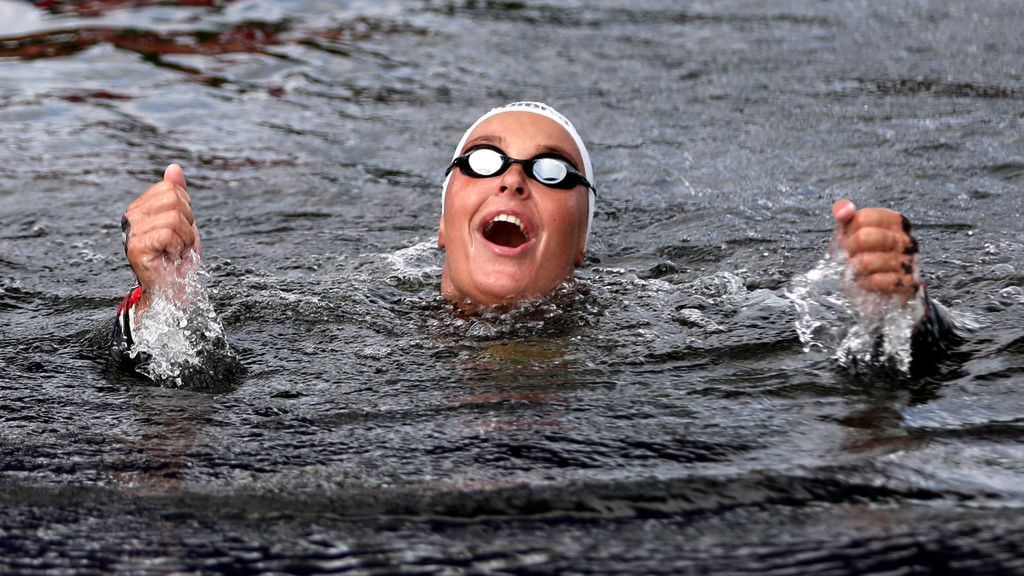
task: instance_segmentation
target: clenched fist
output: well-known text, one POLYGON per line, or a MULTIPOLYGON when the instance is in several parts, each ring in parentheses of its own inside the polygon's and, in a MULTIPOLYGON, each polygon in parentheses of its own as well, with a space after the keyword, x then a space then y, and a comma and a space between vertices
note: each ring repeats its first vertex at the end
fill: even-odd
POLYGON ((910 222, 898 212, 881 208, 867 208, 859 210, 848 200, 842 199, 833 204, 832 210, 836 225, 836 242, 846 253, 854 281, 862 288, 875 293, 892 295, 906 304, 914 298, 920 286, 916 255, 918 250, 917 242, 910 234, 910 222))
POLYGON ((165 171, 163 180, 151 187, 129 205, 122 219, 122 229, 126 254, 130 264, 143 290, 142 298, 139 302, 138 309, 146 308, 154 291, 163 286, 174 263, 181 261, 191 250, 200 251, 200 241, 182 168, 177 164, 170 164, 165 171))

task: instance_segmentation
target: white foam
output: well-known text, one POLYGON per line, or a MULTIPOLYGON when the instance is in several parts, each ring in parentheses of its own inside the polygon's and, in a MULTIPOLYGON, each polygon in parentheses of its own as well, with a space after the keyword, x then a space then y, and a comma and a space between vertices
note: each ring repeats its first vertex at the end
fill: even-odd
POLYGON ((180 385, 182 375, 191 369, 202 368, 204 359, 214 354, 218 356, 233 355, 226 343, 223 327, 213 308, 201 279, 206 274, 202 267, 200 257, 191 250, 182 261, 168 264, 166 270, 168 281, 152 295, 149 307, 136 316, 136 326, 133 332, 135 342, 130 354, 134 357, 144 353, 148 358, 138 369, 154 380, 175 382, 180 385))

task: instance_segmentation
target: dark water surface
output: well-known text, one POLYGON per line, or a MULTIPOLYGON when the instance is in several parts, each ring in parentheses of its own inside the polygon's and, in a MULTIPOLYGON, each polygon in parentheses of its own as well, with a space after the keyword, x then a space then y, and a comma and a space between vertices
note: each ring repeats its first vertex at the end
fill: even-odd
POLYGON ((180 572, 945 574, 1024 573, 1024 225, 1024 4, 1014 0, 587 2, 229 0, 0 2, 0 573, 180 572), (437 297, 440 256, 434 249, 441 174, 463 129, 487 108, 520 99, 545 100, 567 113, 591 144, 600 192, 590 261, 569 293, 504 318, 461 318, 437 297), (927 378, 847 373, 821 352, 804 353, 782 288, 821 257, 830 233, 828 206, 842 197, 904 210, 916 224, 931 294, 983 325, 949 365, 927 378), (212 299, 248 373, 209 389, 158 387, 105 365, 93 338, 132 282, 119 245, 119 214, 172 160, 185 166, 203 239, 212 299))

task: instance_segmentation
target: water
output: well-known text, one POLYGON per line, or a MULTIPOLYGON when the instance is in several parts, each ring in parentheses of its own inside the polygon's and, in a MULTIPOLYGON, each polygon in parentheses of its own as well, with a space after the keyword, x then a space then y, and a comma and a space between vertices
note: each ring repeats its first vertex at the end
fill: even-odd
POLYGON ((0 355, 0 572, 554 573, 1024 573, 1024 448, 1022 237, 1024 8, 1017 1, 533 2, 361 2, 271 1, 58 3, 47 12, 14 0, 0 0, 0 355), (547 100, 573 119, 592 148, 601 193, 589 261, 575 286, 506 317, 461 317, 438 297, 440 255, 434 249, 440 178, 463 128, 490 106, 521 99, 547 100), (924 378, 846 371, 824 350, 804 351, 784 289, 825 254, 831 228, 827 208, 838 197, 904 210, 914 222, 929 293, 982 326, 943 367, 924 378), (106 365, 100 351, 113 310, 132 282, 120 248, 119 214, 174 161, 184 164, 203 240, 209 297, 246 372, 205 387, 156 386, 106 365))

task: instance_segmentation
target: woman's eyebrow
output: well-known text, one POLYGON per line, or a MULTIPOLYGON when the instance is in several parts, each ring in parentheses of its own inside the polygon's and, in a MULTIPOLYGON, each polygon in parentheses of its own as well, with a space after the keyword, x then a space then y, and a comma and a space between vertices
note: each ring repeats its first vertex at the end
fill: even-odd
POLYGON ((504 143, 504 138, 500 136, 484 135, 476 137, 467 142, 460 153, 478 144, 491 144, 500 147, 500 145, 504 143))

